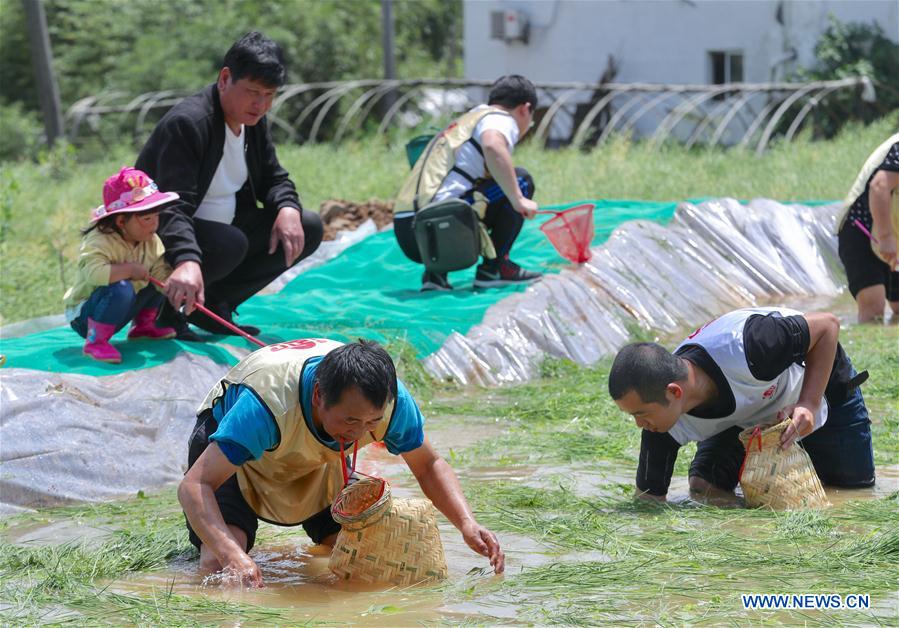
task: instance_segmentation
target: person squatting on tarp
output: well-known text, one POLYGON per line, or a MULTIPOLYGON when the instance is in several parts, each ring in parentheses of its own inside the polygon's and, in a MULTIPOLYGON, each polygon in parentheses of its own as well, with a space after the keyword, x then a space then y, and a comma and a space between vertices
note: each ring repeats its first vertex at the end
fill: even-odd
POLYGON ((899 317, 899 273, 897 269, 897 241, 899 237, 899 134, 895 134, 878 147, 870 156, 862 168, 845 200, 842 214, 838 221, 838 251, 847 275, 849 290, 857 302, 859 323, 882 321, 887 299, 895 318, 899 317))
POLYGON ((389 452, 403 457, 426 495, 460 532, 471 549, 487 557, 497 574, 504 570, 504 555, 494 534, 477 523, 451 467, 434 449, 423 433, 423 418, 417 404, 397 375, 391 357, 378 344, 362 340, 349 344, 323 339, 302 339, 271 345, 246 356, 209 392, 199 409, 196 426, 189 442, 189 468, 177 492, 187 519, 190 541, 200 549, 200 569, 208 572, 223 569, 237 573, 243 581, 256 586, 263 584, 259 568, 247 554, 253 546, 259 519, 281 525, 302 525, 313 542, 333 546, 340 528, 331 515, 330 505, 344 484, 340 448, 354 442, 360 447, 382 440, 389 452))
MULTIPOLYGON (((396 236, 405 250, 409 247, 416 248, 412 232, 414 214, 425 206, 450 199, 460 199, 473 206, 486 230, 481 240, 482 263, 477 267, 474 286, 484 288, 513 283, 527 283, 539 278, 542 274, 524 269, 510 259, 510 251, 521 230, 525 218, 533 219, 539 206, 532 199, 535 191, 533 178, 524 168, 515 168, 512 155, 515 146, 531 127, 537 102, 536 87, 520 74, 500 77, 491 87, 487 105, 479 105, 456 120, 433 139, 420 156, 398 194, 394 208, 396 236)), ((426 272, 422 276, 422 291, 452 289, 445 272, 426 272)))
POLYGON ((155 183, 144 172, 125 166, 119 172, 106 180, 103 187, 103 204, 92 211, 90 226, 83 230, 74 283, 63 296, 67 321, 85 341, 83 351, 86 356, 102 362, 121 363, 121 354, 108 340, 131 320, 128 338, 169 339, 176 335, 175 328, 155 326, 158 310, 165 300, 165 296, 148 282, 149 276, 164 282, 172 271, 164 258, 164 247, 156 232, 159 224, 159 212, 178 199, 178 194, 159 191, 155 183))
MULTIPOLYGON (((139 154, 137 166, 155 178, 159 185, 180 195, 179 201, 161 213, 159 234, 166 247, 166 257, 174 269, 166 289, 171 302, 184 305, 191 323, 216 334, 232 334, 230 330, 193 309, 194 303, 200 303, 230 323, 234 309, 291 266, 313 253, 321 242, 323 231, 319 215, 303 210, 293 182, 278 160, 266 116, 278 87, 284 84, 287 76, 280 47, 264 35, 253 31, 234 43, 226 55, 216 83, 175 105, 159 122, 139 154)), ((177 310, 166 307, 161 320, 177 329, 179 340, 200 340, 177 310)), ((240 327, 250 335, 258 335, 259 329, 246 325, 240 327)))
POLYGON ((869 415, 858 386, 867 379, 867 372, 857 374, 838 341, 839 321, 831 313, 801 313, 791 309, 758 307, 737 310, 722 316, 695 331, 671 353, 656 343, 636 343, 625 346, 616 356, 609 377, 609 393, 622 410, 632 415, 643 432, 635 486, 640 496, 660 500, 666 499, 679 447, 694 440, 699 444, 688 474, 691 493, 707 496, 715 489, 731 494, 737 483, 745 449, 737 438, 742 429, 762 425, 771 425, 792 416, 792 422, 780 439, 785 450, 800 439, 823 484, 844 487, 870 487, 876 481, 869 415))

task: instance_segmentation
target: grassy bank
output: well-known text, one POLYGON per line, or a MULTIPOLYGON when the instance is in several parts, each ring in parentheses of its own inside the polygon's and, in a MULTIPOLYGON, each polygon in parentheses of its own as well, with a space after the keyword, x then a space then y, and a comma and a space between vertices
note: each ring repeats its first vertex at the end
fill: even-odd
MULTIPOLYGON (((675 144, 659 148, 618 139, 587 154, 572 150, 546 151, 524 144, 516 154, 516 161, 536 174, 538 202, 546 204, 597 198, 659 200, 677 200, 710 196, 763 197, 784 200, 842 199, 868 153, 899 125, 899 115, 868 127, 850 126, 832 142, 799 141, 788 145, 776 145, 761 158, 745 151, 686 150, 675 144)), ((0 324, 60 312, 62 295, 72 276, 80 233, 90 209, 100 204, 102 181, 122 165, 133 163, 134 150, 114 147, 102 161, 82 163, 72 151, 56 151, 40 163, 0 164, 0 324)), ((306 206, 316 209, 323 200, 334 198, 357 200, 392 197, 408 170, 402 146, 387 147, 379 140, 341 146, 281 146, 280 159, 292 174, 306 206)))
MULTIPOLYGON (((517 622, 544 624, 647 623, 691 623, 890 624, 895 618, 896 583, 899 579, 899 535, 895 527, 899 493, 874 500, 849 501, 822 512, 776 513, 758 510, 711 508, 688 502, 659 505, 635 502, 630 498, 640 436, 631 419, 617 410, 605 391, 608 363, 589 369, 558 361, 546 362, 542 378, 527 385, 487 392, 444 388, 432 396, 432 386, 414 359, 401 357, 401 372, 419 398, 432 398, 424 407, 432 428, 457 429, 489 422, 501 426, 499 434, 462 449, 444 452, 464 478, 465 489, 481 521, 496 530, 511 554, 526 540, 550 558, 541 566, 515 566, 501 582, 478 578, 422 590, 419 595, 441 596, 447 606, 463 603, 474 611, 463 619, 448 613, 443 622, 499 624, 511 612, 517 622), (869 593, 873 611, 743 611, 740 593, 869 593)), ((0 624, 41 623, 190 625, 231 623, 286 624, 298 621, 290 608, 274 602, 271 607, 218 599, 199 590, 188 596, 172 590, 195 565, 173 489, 114 503, 42 511, 0 520, 0 624), (29 527, 58 526, 54 537, 71 536, 71 543, 44 545, 9 542, 29 527), (154 571, 171 584, 137 592, 118 593, 115 584, 154 571)), ((844 329, 842 340, 857 366, 872 372, 864 390, 872 415, 876 463, 882 468, 899 462, 899 327, 844 329)), ((303 531, 261 526, 259 550, 288 538, 304 540, 303 531)), ((382 607, 389 624, 404 624, 401 602, 382 607)), ((679 455, 676 477, 685 475, 692 451, 686 450, 679 455)), ((406 600, 420 593, 403 591, 406 600)))

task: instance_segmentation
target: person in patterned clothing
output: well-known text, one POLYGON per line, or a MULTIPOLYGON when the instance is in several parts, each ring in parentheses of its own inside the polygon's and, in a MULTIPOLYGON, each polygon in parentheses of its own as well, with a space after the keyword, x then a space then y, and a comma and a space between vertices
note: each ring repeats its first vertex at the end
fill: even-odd
POLYGON ((859 323, 882 321, 887 299, 895 320, 899 320, 899 273, 897 269, 897 240, 899 228, 899 134, 895 134, 877 148, 867 160, 845 200, 843 213, 838 222, 839 255, 846 271, 849 289, 857 303, 859 323))

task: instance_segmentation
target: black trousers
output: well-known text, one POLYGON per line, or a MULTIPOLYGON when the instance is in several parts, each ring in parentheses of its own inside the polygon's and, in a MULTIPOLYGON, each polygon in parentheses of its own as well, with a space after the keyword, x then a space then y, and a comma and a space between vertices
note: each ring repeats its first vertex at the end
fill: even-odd
POLYGON ((873 253, 870 241, 866 235, 853 224, 846 222, 838 234, 838 254, 846 272, 849 291, 855 299, 860 290, 877 285, 884 285, 886 290, 886 297, 888 301, 895 302, 899 301, 899 271, 891 271, 888 265, 882 261, 873 253))
MULTIPOLYGON (((260 209, 239 210, 231 225, 199 219, 194 220, 195 234, 203 256, 201 267, 205 290, 206 305, 232 311, 288 269, 280 243, 273 254, 268 253, 271 232, 276 215, 260 209)), ((323 226, 320 218, 316 212, 302 211, 302 224, 305 235, 305 244, 302 252, 294 264, 309 256, 319 247, 323 236, 323 226)))
MULTIPOLYGON (((473 190, 461 197, 469 203, 474 200, 474 191, 479 192, 487 198, 488 203, 483 220, 497 253, 497 260, 501 260, 507 257, 522 228, 525 218, 513 208, 511 203, 497 183, 493 179, 479 181, 473 190)), ((524 196, 529 199, 533 198, 535 191, 535 185, 532 177, 526 169, 517 167, 515 171, 518 186, 524 196)))
MULTIPOLYGON (((801 445, 807 452, 821 480, 824 485, 852 488, 871 487, 875 482, 875 468, 869 415, 860 389, 855 388, 837 405, 832 405, 828 399, 829 417, 824 425, 801 441, 801 445)), ((733 427, 699 443, 689 471, 689 477, 697 476, 725 491, 732 491, 738 483, 740 469, 746 454, 745 449, 738 438, 741 428, 733 427)))
MULTIPOLYGON (((244 498, 235 473, 214 492, 216 501, 226 524, 237 526, 247 534, 247 553, 254 546, 258 527, 259 518, 244 498)), ((192 467, 209 445, 209 437, 214 434, 219 426, 211 410, 206 410, 199 415, 188 444, 188 468, 192 467)), ((327 537, 340 531, 341 527, 331 515, 329 506, 300 524, 314 543, 319 544, 327 537)), ((199 550, 202 542, 191 526, 185 514, 185 521, 190 542, 199 550)))

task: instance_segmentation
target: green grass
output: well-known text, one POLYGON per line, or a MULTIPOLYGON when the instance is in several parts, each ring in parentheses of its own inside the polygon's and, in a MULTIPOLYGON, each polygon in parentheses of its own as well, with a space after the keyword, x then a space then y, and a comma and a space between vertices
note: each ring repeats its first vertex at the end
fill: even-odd
MULTIPOLYGON (((426 410, 430 426, 465 425, 465 418, 499 420, 504 432, 456 452, 450 459, 463 477, 466 493, 481 522, 496 531, 512 554, 520 537, 532 538, 549 558, 545 565, 514 568, 498 583, 479 573, 420 593, 442 596, 447 605, 466 604, 466 616, 445 615, 443 623, 495 623, 489 609, 504 606, 515 609, 517 621, 544 624, 644 623, 649 624, 695 623, 888 624, 895 621, 895 598, 899 582, 899 492, 877 499, 851 501, 824 511, 779 513, 762 510, 718 509, 690 502, 659 504, 633 500, 633 480, 640 433, 609 399, 606 390, 607 364, 588 369, 552 359, 544 364, 541 379, 518 387, 487 391, 454 389, 430 382, 402 343, 390 346, 414 394, 432 396, 426 410), (874 611, 799 612, 742 611, 739 593, 868 593, 875 607, 874 611), (606 472, 611 478, 596 485, 580 481, 606 472), (483 480, 483 471, 508 476, 507 480, 483 480)), ((188 541, 173 488, 112 503, 49 509, 0 520, 0 623, 21 625, 39 623, 193 625, 233 623, 290 624, 296 621, 289 608, 272 608, 172 592, 185 562, 197 556, 188 541), (107 531, 93 542, 22 546, 9 541, 31 527, 64 523, 107 531), (121 594, 114 583, 152 571, 173 578, 168 585, 121 594)), ((872 371, 864 392, 872 411, 875 457, 879 466, 899 462, 899 356, 895 350, 899 327, 849 327, 840 337, 858 367, 872 371)), ((289 542, 301 532, 261 525, 258 546, 289 542)), ((402 624, 402 603, 385 605, 369 612, 402 624)), ((682 450, 676 473, 684 475, 691 453, 682 450)))
MULTIPOLYGON (((748 151, 713 149, 686 150, 674 143, 659 147, 618 138, 588 153, 572 150, 545 151, 525 143, 516 152, 515 162, 533 171, 537 184, 537 201, 546 204, 597 198, 657 200, 678 200, 711 196, 764 197, 787 201, 842 199, 867 156, 899 123, 899 114, 867 127, 850 125, 832 142, 812 142, 802 138, 789 145, 776 145, 761 158, 748 151)), ((103 160, 86 162, 71 150, 58 150, 38 163, 0 163, 0 324, 60 312, 62 295, 72 277, 79 239, 78 228, 84 224, 90 210, 100 203, 102 182, 124 164, 133 163, 135 150, 123 147, 111 148, 103 160)), ((376 139, 339 146, 280 146, 281 163, 290 171, 306 207, 317 208, 326 199, 341 198, 357 201, 392 198, 408 170, 403 147, 376 139)))
MULTIPOLYGON (((153 588, 145 595, 125 594, 110 590, 108 584, 132 574, 158 571, 168 568, 172 561, 195 558, 197 553, 187 540, 183 517, 173 488, 158 493, 115 502, 48 509, 1 520, 0 527, 4 537, 37 526, 45 526, 62 522, 107 530, 109 534, 98 541, 85 543, 81 539, 57 545, 0 543, 0 622, 4 625, 24 625, 66 623, 94 625, 119 625, 123 624, 189 626, 251 623, 255 625, 287 622, 287 611, 201 596, 187 596, 173 593, 174 580, 168 587, 153 588)), ((263 530, 262 539, 274 538, 274 529, 263 530)), ((89 540, 93 534, 84 533, 89 540)))
MULTIPOLYGON (((889 623, 883 604, 895 599, 899 572, 899 539, 895 524, 899 497, 852 502, 824 512, 780 513, 633 502, 630 492, 640 434, 606 395, 607 363, 586 369, 557 359, 544 362, 541 379, 526 385, 491 391, 460 391, 431 381, 405 342, 390 343, 402 377, 426 406, 431 422, 443 415, 497 418, 505 427, 502 434, 453 453, 452 462, 466 475, 465 488, 481 520, 500 532, 520 534, 539 542, 556 559, 548 566, 523 568, 486 592, 464 581, 445 588, 446 601, 514 605, 522 622, 590 624, 601 622, 656 623, 889 623), (739 592, 871 593, 880 613, 746 613, 739 605, 739 592), (579 470, 611 473, 600 494, 591 494, 576 482, 579 470), (478 468, 521 472, 528 482, 478 480, 478 468)), ((173 489, 114 503, 48 510, 0 520, 0 624, 42 623, 191 625, 233 623, 270 624, 293 622, 288 610, 175 594, 170 586, 124 595, 107 586, 135 574, 164 570, 196 553, 187 541, 173 489), (96 543, 22 547, 8 540, 22 526, 67 522, 105 528, 110 532, 96 543)), ((777 146, 762 158, 742 152, 686 151, 673 145, 658 149, 617 140, 589 154, 522 147, 515 159, 536 173, 541 203, 593 198, 679 199, 709 195, 760 196, 789 200, 841 198, 870 149, 897 126, 894 120, 848 130, 833 142, 777 146)), ((134 157, 128 150, 115 150, 103 162, 79 163, 74 153, 57 152, 41 164, 0 165, 0 315, 2 322, 59 312, 63 285, 70 276, 78 240, 77 227, 97 202, 102 179, 134 157)), ((310 208, 329 198, 390 198, 406 171, 403 153, 372 142, 336 148, 322 146, 282 148, 281 156, 310 208)), ((841 339, 857 367, 873 373, 863 390, 872 412, 876 463, 896 465, 899 451, 899 327, 850 327, 841 339)), ((685 475, 693 448, 683 448, 674 473, 685 475)), ((286 533, 262 526, 262 545, 286 533)))
MULTIPOLYGON (((520 616, 535 622, 590 624, 601 622, 672 623, 770 621, 796 623, 887 623, 895 614, 895 601, 899 584, 899 534, 895 525, 899 504, 899 492, 878 500, 853 501, 823 512, 777 513, 763 510, 721 509, 687 503, 659 505, 632 500, 639 434, 631 419, 616 408, 606 392, 607 363, 590 369, 551 359, 543 365, 544 378, 526 385, 491 392, 489 403, 437 401, 436 409, 475 416, 491 415, 508 424, 506 434, 480 442, 459 456, 460 461, 488 468, 503 467, 518 481, 466 481, 466 491, 481 521, 497 530, 528 536, 554 549, 564 558, 545 567, 527 568, 504 583, 516 600, 520 616), (869 593, 877 613, 857 611, 834 614, 785 611, 780 614, 742 611, 739 593, 869 593), (592 471, 613 473, 598 493, 576 479, 592 471), (558 472, 540 477, 533 469, 553 469, 558 472)), ((877 466, 899 463, 899 360, 897 327, 853 327, 843 331, 841 338, 857 367, 872 372, 864 391, 870 409, 877 466)), ((686 475, 693 448, 681 450, 674 475, 686 475)))
MULTIPOLYGON (((534 621, 557 621, 568 614, 565 600, 577 600, 576 609, 586 623, 615 621, 646 622, 747 621, 738 594, 794 592, 870 593, 881 622, 887 619, 899 577, 899 533, 894 526, 899 494, 875 501, 854 502, 825 513, 781 513, 633 502, 630 497, 602 498, 579 496, 564 488, 539 490, 503 483, 493 483, 470 490, 478 506, 489 510, 481 517, 495 529, 524 534, 568 552, 563 559, 542 567, 528 568, 507 579, 504 585, 518 597, 520 614, 534 621), (602 559, 577 560, 577 556, 601 554, 602 559)), ((869 613, 840 613, 840 621, 878 621, 869 613)), ((790 612, 781 620, 796 623, 806 621, 799 612, 790 612)), ((828 621, 823 614, 814 623, 828 621)))

